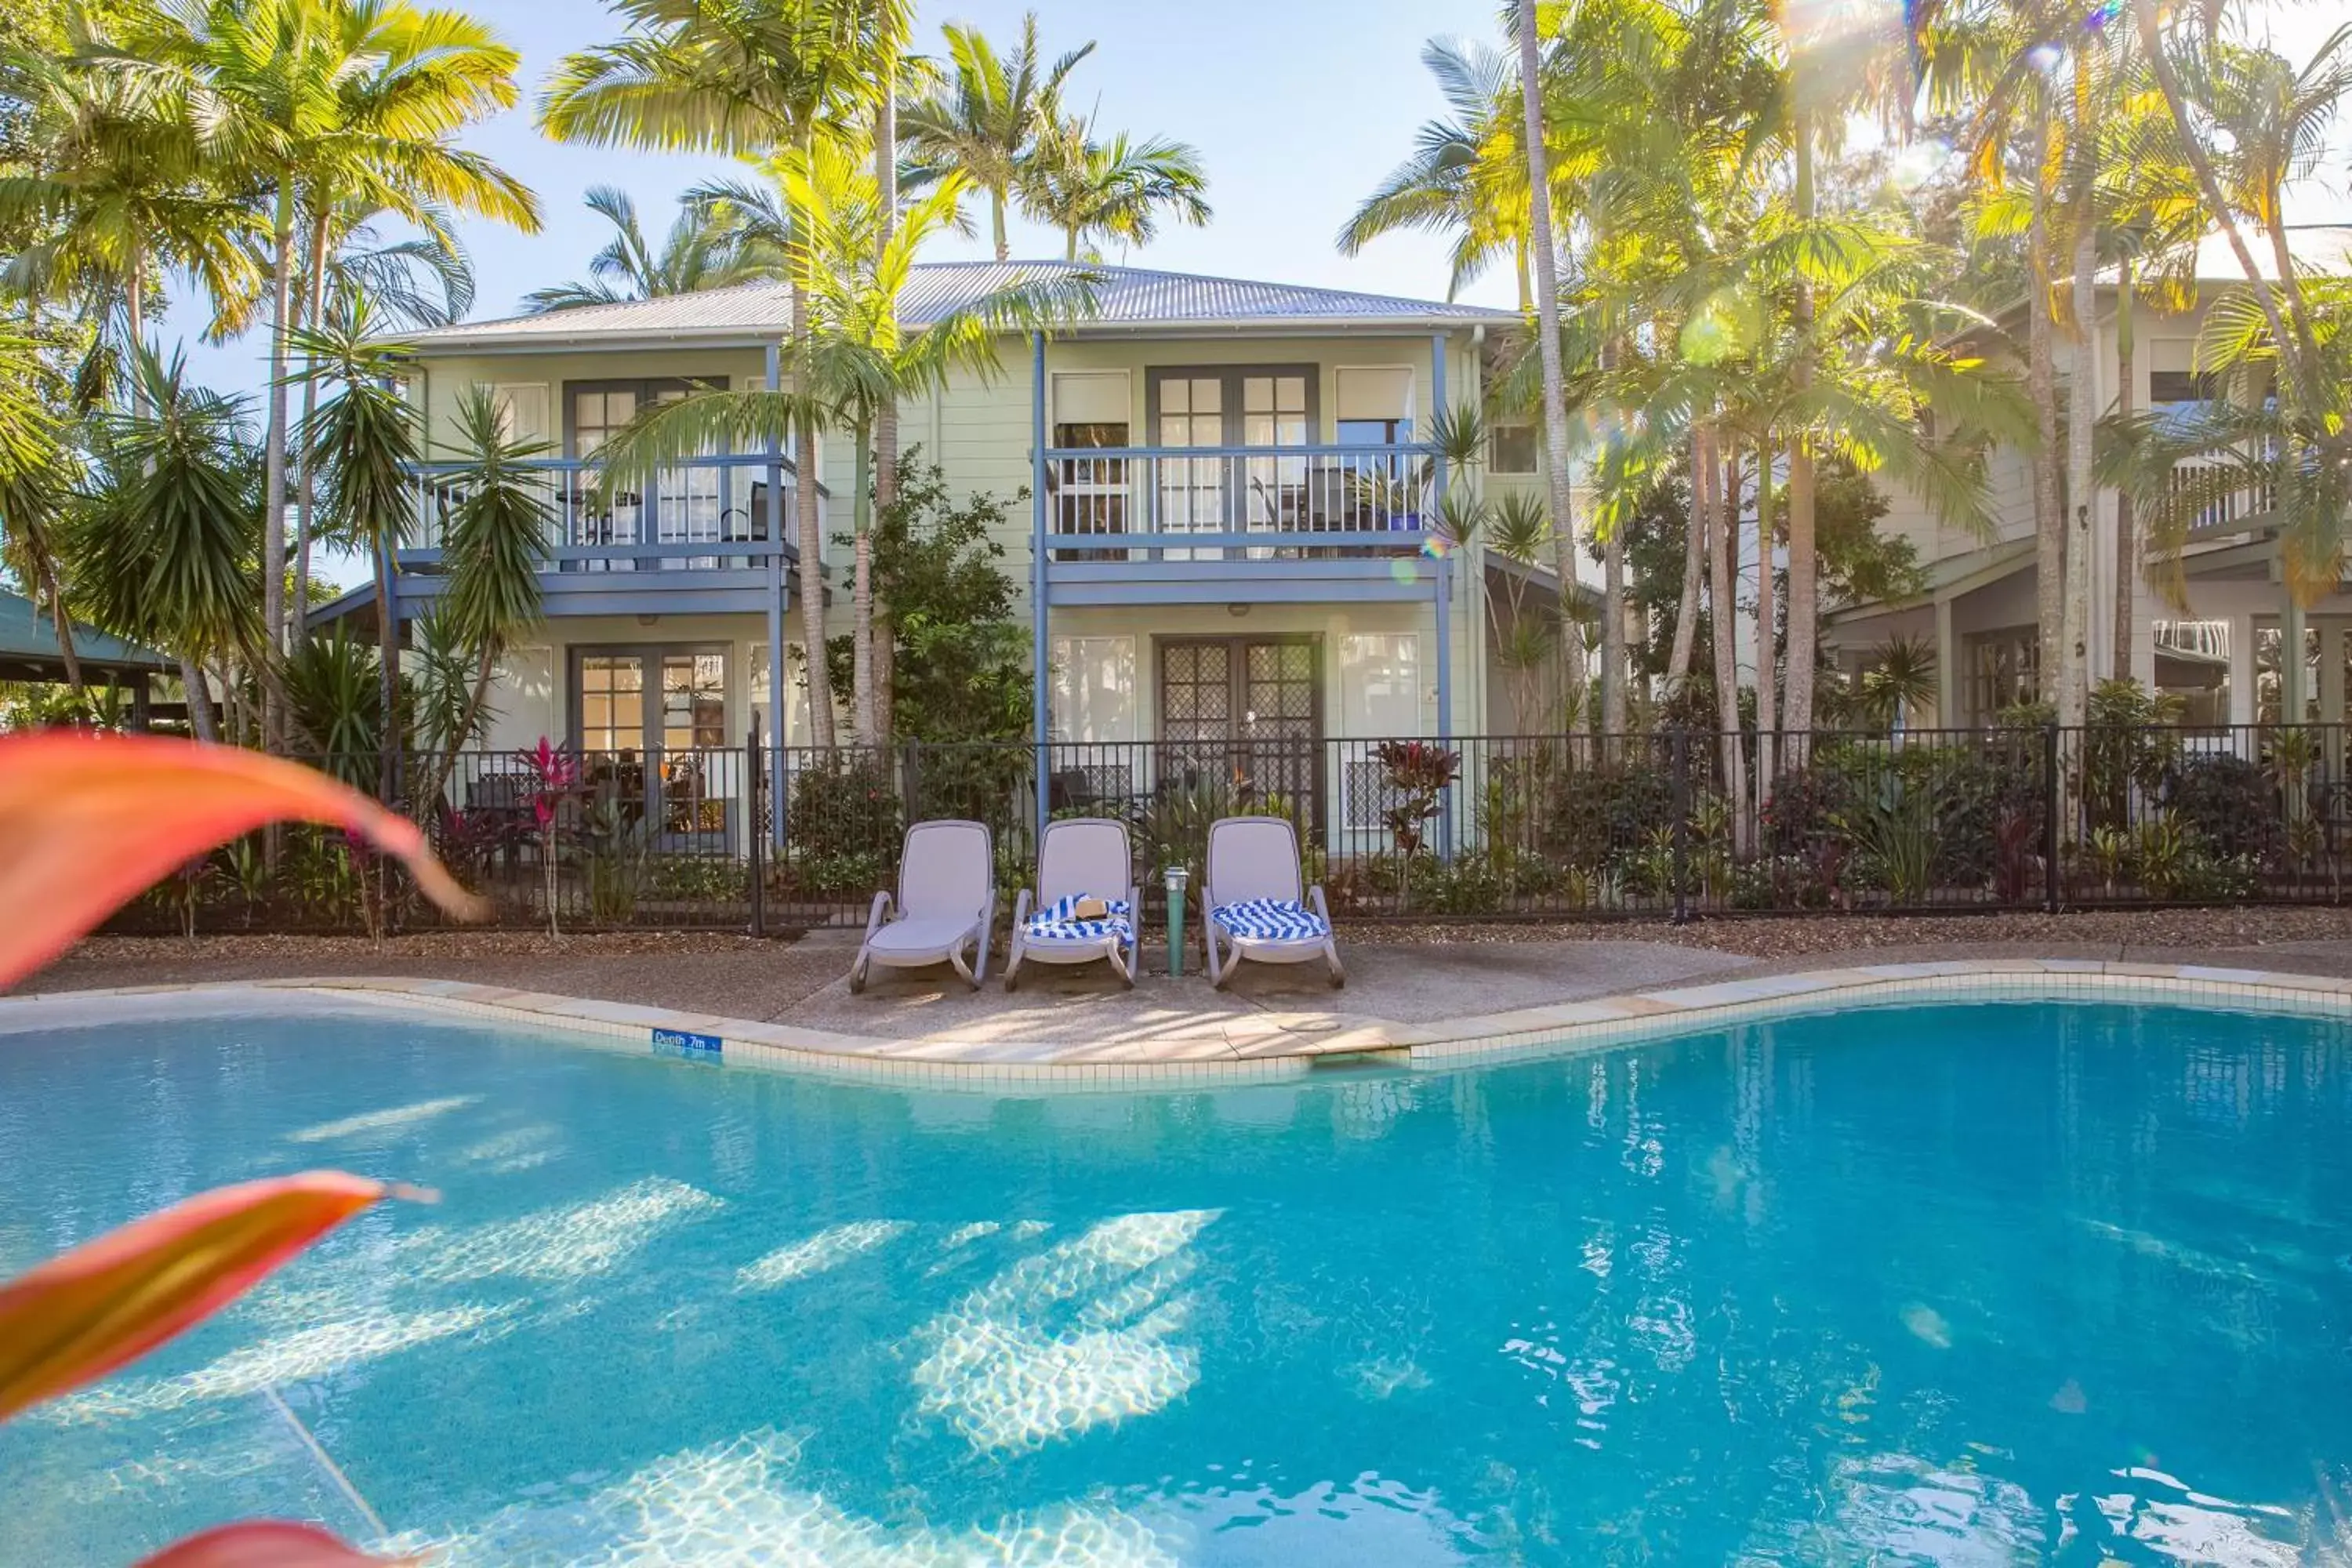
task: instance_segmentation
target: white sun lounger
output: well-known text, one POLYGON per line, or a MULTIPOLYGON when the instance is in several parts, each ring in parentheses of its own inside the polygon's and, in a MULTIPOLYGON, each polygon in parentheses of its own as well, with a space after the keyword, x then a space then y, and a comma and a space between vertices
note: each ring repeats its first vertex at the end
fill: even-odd
POLYGON ((992 842, 984 824, 961 820, 938 820, 917 823, 906 830, 894 919, 892 896, 885 890, 875 895, 866 935, 848 979, 853 993, 864 990, 869 966, 918 967, 946 962, 976 990, 984 977, 995 897, 992 842), (967 945, 977 949, 969 966, 963 954, 967 945))
POLYGON ((1302 902, 1300 849, 1292 823, 1279 816, 1223 817, 1211 825, 1202 904, 1208 973, 1213 985, 1222 990, 1244 959, 1285 963, 1324 961, 1333 987, 1344 985, 1346 976, 1337 949, 1322 888, 1307 888, 1302 902))
POLYGON ((1035 897, 1025 888, 1017 896, 1003 984, 1007 992, 1016 989, 1024 958, 1066 965, 1107 959, 1126 986, 1134 985, 1139 956, 1137 931, 1140 896, 1133 881, 1132 849, 1126 824, 1109 818, 1071 818, 1049 822, 1041 842, 1035 897), (1103 914, 1086 919, 1077 913, 1079 901, 1091 897, 1108 906, 1103 914))

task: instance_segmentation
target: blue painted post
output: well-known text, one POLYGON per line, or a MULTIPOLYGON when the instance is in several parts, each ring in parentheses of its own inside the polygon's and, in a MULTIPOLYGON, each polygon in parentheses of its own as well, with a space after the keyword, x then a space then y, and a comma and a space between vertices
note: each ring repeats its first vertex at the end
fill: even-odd
MULTIPOLYGON (((767 731, 770 752, 769 779, 772 842, 780 851, 785 844, 787 783, 784 767, 786 671, 783 630, 785 612, 786 579, 782 545, 782 469, 780 436, 771 434, 768 449, 766 514, 768 547, 767 637, 770 675, 770 687, 767 731)), ((765 379, 767 391, 781 390, 781 346, 772 342, 765 351, 765 379)))
POLYGON ((1050 647, 1048 623, 1047 553, 1048 510, 1047 495, 1045 342, 1043 332, 1033 333, 1033 560, 1032 581, 1033 646, 1033 728, 1036 842, 1041 844, 1050 813, 1048 763, 1050 647))
MULTIPOLYGON (((1451 740, 1454 731, 1451 668, 1452 575, 1450 556, 1440 552, 1433 563, 1437 691, 1437 734, 1442 744, 1451 740)), ((1437 416, 1446 411, 1446 337, 1443 332, 1432 335, 1432 431, 1437 416)), ((1454 857, 1455 800, 1450 787, 1439 817, 1441 859, 1449 863, 1454 857)), ((1445 497, 1448 479, 1446 458, 1441 450, 1433 463, 1433 508, 1445 497)))

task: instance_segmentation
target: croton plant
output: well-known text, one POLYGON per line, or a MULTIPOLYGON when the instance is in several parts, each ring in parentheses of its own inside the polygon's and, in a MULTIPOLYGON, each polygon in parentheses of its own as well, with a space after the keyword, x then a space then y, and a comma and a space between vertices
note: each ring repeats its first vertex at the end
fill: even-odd
MULTIPOLYGON (((237 749, 158 738, 55 731, 0 740, 0 990, 26 978, 120 906, 198 856, 274 821, 300 821, 341 827, 407 866, 422 891, 457 918, 478 918, 482 906, 436 861, 416 825, 331 778, 296 763, 237 749)), ((0 1285, 0 1420, 109 1374, 226 1306, 319 1237, 373 1203, 413 1193, 384 1182, 330 1171, 240 1184, 199 1194, 82 1245, 0 1285)), ((321 1568, 378 1562, 310 1524, 266 1521, 230 1524, 194 1535, 149 1558, 142 1568, 321 1568)))

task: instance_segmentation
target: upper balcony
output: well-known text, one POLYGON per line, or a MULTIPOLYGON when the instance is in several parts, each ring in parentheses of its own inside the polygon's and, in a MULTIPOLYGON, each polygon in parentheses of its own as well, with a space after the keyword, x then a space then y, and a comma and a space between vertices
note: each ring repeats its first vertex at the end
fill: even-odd
MULTIPOLYGON (((549 616, 765 611, 798 591, 798 552, 792 542, 792 462, 768 454, 698 457, 665 468, 646 484, 599 490, 600 470, 592 460, 551 459, 524 464, 541 486, 551 519, 546 567, 541 574, 544 610, 549 616)), ((464 499, 464 463, 415 464, 415 518, 397 557, 403 602, 429 601, 444 588, 441 542, 449 518, 464 499)), ((819 489, 821 521, 829 499, 819 489)))
POLYGON ((1427 444, 1050 447, 1044 452, 1036 522, 1049 603, 1059 605, 1430 598, 1435 588, 1436 538, 1430 514, 1435 492, 1436 449, 1427 444))

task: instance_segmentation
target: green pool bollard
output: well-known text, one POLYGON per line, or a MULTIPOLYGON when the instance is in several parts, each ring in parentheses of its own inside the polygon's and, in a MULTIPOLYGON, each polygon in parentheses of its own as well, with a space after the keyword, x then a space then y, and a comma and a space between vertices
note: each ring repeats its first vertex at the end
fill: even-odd
POLYGON ((1168 904, 1168 969, 1171 977, 1181 977, 1182 951, 1184 943, 1184 897, 1189 874, 1186 867, 1171 866, 1165 870, 1164 880, 1168 904))

